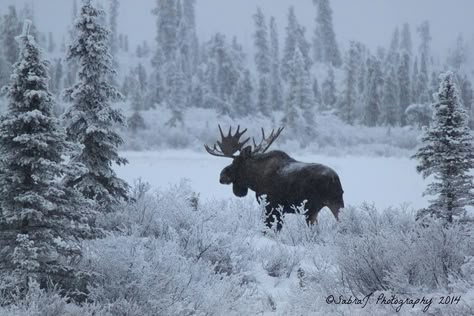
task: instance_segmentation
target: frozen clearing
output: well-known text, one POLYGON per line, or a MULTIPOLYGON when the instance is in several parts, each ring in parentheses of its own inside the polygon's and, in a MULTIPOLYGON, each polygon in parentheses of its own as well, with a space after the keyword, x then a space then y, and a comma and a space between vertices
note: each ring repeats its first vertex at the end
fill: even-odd
MULTIPOLYGON (((292 156, 299 161, 322 163, 334 169, 339 175, 345 192, 344 197, 346 205, 356 206, 366 202, 374 205, 379 209, 384 209, 388 207, 398 207, 402 205, 417 209, 427 206, 427 197, 423 197, 422 194, 426 187, 426 183, 415 169, 416 161, 406 158, 368 157, 351 156, 345 157, 333 157, 314 155, 302 154, 292 156)), ((217 199, 238 198, 233 195, 231 187, 219 184, 219 174, 224 167, 231 163, 231 159, 213 157, 205 153, 201 153, 185 150, 176 150, 172 151, 124 152, 120 153, 130 161, 128 165, 116 168, 118 175, 131 184, 138 178, 150 183, 154 188, 165 188, 177 184, 184 179, 189 180, 191 187, 205 199, 217 199)), ((248 195, 253 195, 250 190, 248 195)))

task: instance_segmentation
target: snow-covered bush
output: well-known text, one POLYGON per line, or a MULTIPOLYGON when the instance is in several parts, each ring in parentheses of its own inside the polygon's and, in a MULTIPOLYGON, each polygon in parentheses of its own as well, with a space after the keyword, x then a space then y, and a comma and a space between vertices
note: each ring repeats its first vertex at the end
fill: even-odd
POLYGON ((473 254, 472 244, 473 240, 466 230, 465 226, 460 225, 444 226, 436 221, 421 225, 415 221, 413 215, 406 212, 392 209, 379 213, 375 208, 368 206, 363 206, 360 210, 350 209, 343 213, 340 230, 335 241, 338 251, 338 262, 342 271, 346 276, 349 285, 353 290, 366 295, 375 291, 388 290, 400 293, 415 293, 425 289, 447 289, 449 276, 461 274, 465 257, 473 254))

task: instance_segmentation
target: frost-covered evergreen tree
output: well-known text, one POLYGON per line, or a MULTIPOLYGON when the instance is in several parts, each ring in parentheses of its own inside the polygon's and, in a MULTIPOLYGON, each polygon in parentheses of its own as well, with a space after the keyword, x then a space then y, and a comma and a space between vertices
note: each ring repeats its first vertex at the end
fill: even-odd
POLYGON ((324 107, 322 103, 322 99, 321 92, 319 86, 319 84, 316 78, 313 79, 312 87, 314 102, 318 105, 319 109, 323 110, 327 110, 324 107))
POLYGON ((252 94, 254 89, 252 83, 250 73, 248 70, 244 70, 243 76, 240 77, 232 98, 233 100, 235 114, 240 117, 242 117, 253 113, 254 109, 253 100, 252 94))
POLYGON ((165 72, 166 74, 168 91, 167 92, 168 99, 167 97, 168 106, 171 110, 171 117, 166 124, 171 127, 175 127, 183 124, 183 118, 185 109, 187 102, 187 90, 185 79, 185 74, 184 74, 182 61, 178 55, 175 61, 166 63, 167 68, 165 72))
POLYGON ((308 127, 314 127, 314 120, 313 113, 314 101, 312 93, 312 89, 309 71, 305 69, 304 58, 300 50, 297 48, 294 54, 294 57, 289 65, 290 65, 288 93, 286 103, 286 109, 284 114, 283 123, 290 128, 297 128, 298 125, 303 123, 299 121, 301 120, 300 112, 304 119, 304 125, 308 127))
POLYGON ((415 81, 416 89, 416 102, 422 104, 427 104, 431 102, 431 98, 429 92, 429 83, 428 64, 427 66, 428 59, 422 55, 420 61, 420 70, 416 78, 415 77, 416 83, 415 81))
POLYGON ((355 119, 355 107, 357 99, 356 75, 358 65, 357 64, 358 57, 357 56, 357 51, 355 42, 351 41, 350 48, 346 56, 346 61, 344 64, 344 70, 345 74, 343 91, 339 105, 338 112, 339 117, 345 122, 350 124, 354 123, 355 119))
POLYGON ((303 55, 305 69, 309 69, 311 67, 312 61, 309 55, 310 46, 305 37, 305 28, 299 24, 296 18, 294 11, 294 7, 290 6, 288 14, 288 24, 286 28, 286 34, 285 43, 283 51, 282 64, 282 76, 285 81, 289 79, 288 74, 289 76, 292 61, 294 57, 293 55, 297 47, 303 55))
POLYGON ((390 126, 395 126, 399 121, 399 111, 398 106, 399 102, 398 89, 398 80, 396 71, 393 65, 386 74, 385 76, 383 93, 382 102, 383 106, 381 110, 382 110, 382 120, 383 124, 390 126))
POLYGON ((393 32, 392 37, 389 48, 387 54, 386 69, 390 69, 390 67, 395 66, 395 68, 398 64, 399 60, 400 39, 400 35, 398 27, 397 26, 393 32))
POLYGON ((128 128, 134 133, 145 128, 146 126, 144 119, 141 113, 145 108, 145 94, 146 89, 145 82, 140 82, 144 79, 140 76, 145 76, 146 81, 146 73, 144 73, 144 69, 141 63, 131 72, 129 79, 130 99, 131 107, 133 112, 131 116, 128 118, 127 123, 128 128))
MULTIPOLYGON (((198 72, 201 79, 201 83, 198 90, 195 84, 193 84, 193 98, 198 94, 202 94, 202 102, 203 106, 216 109, 220 113, 234 115, 233 111, 232 100, 235 95, 235 91, 239 82, 241 77, 244 76, 244 56, 241 45, 238 44, 235 38, 231 44, 227 43, 225 35, 218 33, 213 36, 211 40, 205 43, 203 53, 203 61, 198 72)), ((253 115, 256 109, 252 109, 253 115)))
POLYGON ((20 24, 15 6, 12 5, 8 7, 8 13, 4 15, 2 23, 1 34, 2 44, 3 48, 3 52, 6 60, 9 64, 11 66, 17 61, 19 53, 19 49, 17 44, 15 38, 21 31, 21 24, 20 24))
POLYGON ((370 57, 367 62, 368 73, 367 86, 365 97, 364 119, 364 123, 369 126, 374 126, 378 124, 380 119, 380 110, 382 98, 381 93, 383 82, 383 76, 380 63, 375 57, 370 57))
POLYGON ((460 88, 460 94, 462 101, 462 103, 468 114, 470 119, 469 120, 469 125, 472 129, 473 125, 473 120, 474 118, 472 117, 473 111, 474 93, 471 81, 470 81, 466 75, 462 76, 462 77, 458 76, 458 80, 460 88))
POLYGON ((109 17, 109 24, 110 32, 109 39, 110 53, 115 57, 118 52, 119 47, 118 42, 118 29, 117 31, 118 23, 118 16, 119 4, 119 0, 110 0, 109 17))
MULTIPOLYGON (((75 59, 71 59, 67 61, 66 67, 66 74, 65 79, 64 86, 68 87, 74 85, 76 82, 78 69, 79 67, 78 63, 75 59)), ((73 0, 73 4, 72 13, 71 17, 72 23, 68 31, 69 43, 73 43, 76 39, 77 35, 77 31, 75 27, 75 23, 77 16, 78 18, 78 13, 77 0, 73 0)))
POLYGON ((271 64, 271 60, 267 26, 265 20, 265 18, 260 8, 258 8, 256 14, 253 16, 256 30, 254 36, 255 52, 255 63, 258 75, 258 81, 257 104, 259 111, 263 114, 268 116, 271 112, 271 82, 270 78, 271 64))
POLYGON ((113 162, 119 165, 127 163, 125 159, 119 156, 117 150, 122 141, 121 137, 113 130, 114 124, 123 124, 124 118, 120 112, 112 108, 110 102, 122 99, 120 92, 108 83, 108 77, 113 70, 111 66, 111 56, 108 49, 108 30, 98 21, 104 12, 97 9, 91 4, 90 0, 85 0, 75 25, 78 34, 76 39, 69 47, 67 60, 78 60, 81 66, 78 74, 79 82, 65 91, 65 98, 73 103, 64 117, 68 120, 67 127, 67 133, 70 140, 80 143, 83 147, 81 153, 72 157, 72 162, 82 162, 88 169, 88 173, 67 180, 68 184, 83 193, 85 197, 96 200, 105 211, 111 210, 111 206, 120 199, 126 199, 128 186, 125 182, 117 177, 112 167, 113 162))
POLYGON ((362 96, 365 94, 366 87, 368 83, 368 67, 367 62, 369 53, 367 47, 363 44, 359 42, 355 42, 355 45, 357 53, 357 81, 358 94, 362 96))
POLYGON ((398 76, 398 80, 399 112, 400 122, 402 126, 406 125, 406 121, 405 112, 406 108, 410 105, 411 98, 410 95, 411 91, 410 76, 410 56, 407 51, 403 51, 401 55, 400 61, 397 74, 398 76))
POLYGON ((411 33, 410 28, 408 23, 404 23, 402 29, 400 41, 400 49, 403 50, 407 51, 411 56, 412 53, 412 44, 411 33))
POLYGON ((459 34, 454 49, 450 51, 450 53, 447 59, 447 63, 452 70, 458 72, 466 62, 469 53, 463 38, 462 34, 459 34))
POLYGON ((254 21, 256 30, 254 34, 255 56, 255 63, 257 71, 260 75, 268 75, 270 72, 270 49, 269 45, 267 25, 266 26, 265 18, 260 8, 257 8, 257 12, 253 16, 254 21))
POLYGON ((270 68, 271 91, 270 102, 272 109, 277 110, 282 110, 284 101, 283 98, 283 89, 281 79, 279 46, 279 42, 276 22, 274 17, 271 17, 270 22, 270 59, 271 61, 270 68))
POLYGON ((81 252, 77 242, 77 238, 90 236, 91 232, 88 222, 92 219, 93 214, 83 197, 73 189, 65 187, 59 182, 61 177, 81 175, 84 171, 83 165, 75 163, 66 163, 63 157, 78 149, 75 145, 66 141, 66 134, 53 114, 53 98, 47 87, 48 77, 48 63, 42 59, 41 53, 33 37, 28 34, 30 24, 26 22, 22 36, 17 37, 21 49, 18 62, 14 66, 11 82, 6 89, 8 100, 8 111, 0 120, 0 239, 2 243, 2 259, 0 263, 1 293, 15 294, 14 290, 27 290, 30 283, 35 281, 45 288, 49 279, 65 287, 72 285, 74 278, 74 268, 68 264, 73 257, 78 258, 81 252))
POLYGON ((473 187, 473 178, 470 172, 474 165, 474 154, 473 141, 468 124, 468 116, 462 106, 454 80, 454 76, 450 71, 441 76, 441 82, 434 106, 433 122, 425 132, 422 138, 422 145, 413 157, 419 160, 417 169, 425 178, 433 174, 435 182, 429 184, 425 194, 435 196, 428 208, 420 212, 420 216, 430 215, 442 219, 448 223, 452 223, 455 219, 465 215, 465 207, 472 204, 474 200, 473 187))
POLYGON ((411 103, 415 103, 418 101, 417 82, 419 74, 418 65, 418 59, 419 58, 415 57, 411 79, 411 85, 412 83, 411 92, 411 103))
POLYGON ((334 71, 331 66, 330 68, 329 66, 327 75, 321 86, 322 102, 323 103, 325 108, 329 110, 334 110, 337 102, 336 90, 335 83, 335 78, 334 71))
POLYGON ((58 58, 54 60, 54 62, 50 65, 49 70, 49 79, 50 77, 49 84, 50 90, 53 94, 58 95, 62 92, 63 86, 63 72, 62 59, 58 58))
POLYGON ((424 21, 418 26, 417 30, 419 34, 420 38, 420 42, 419 53, 422 58, 422 60, 420 60, 420 65, 423 61, 424 58, 426 63, 428 66, 430 63, 429 61, 431 56, 430 51, 430 45, 432 38, 430 32, 430 24, 428 21, 424 21))
POLYGON ((317 8, 316 23, 316 28, 314 38, 314 60, 330 64, 333 66, 338 67, 342 64, 342 59, 336 40, 335 33, 333 28, 332 11, 329 0, 313 0, 313 1, 317 8))

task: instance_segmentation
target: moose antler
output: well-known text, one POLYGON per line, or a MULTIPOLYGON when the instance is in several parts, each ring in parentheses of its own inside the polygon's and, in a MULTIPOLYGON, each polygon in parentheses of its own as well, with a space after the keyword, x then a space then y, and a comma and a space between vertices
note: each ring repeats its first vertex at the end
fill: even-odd
POLYGON ((284 128, 285 127, 281 127, 277 130, 276 134, 274 128, 268 138, 265 137, 265 133, 263 128, 261 129, 262 133, 262 141, 257 145, 254 138, 252 138, 254 146, 252 150, 252 154, 260 153, 264 153, 271 145, 280 134, 284 128))
POLYGON ((251 138, 247 138, 244 142, 240 142, 240 137, 248 130, 246 129, 239 133, 240 128, 239 124, 236 133, 232 136, 232 127, 229 127, 228 135, 224 136, 220 125, 218 125, 221 137, 221 141, 217 141, 218 149, 214 143, 212 150, 208 145, 204 145, 207 152, 212 155, 220 157, 224 157, 235 158, 234 154, 238 151, 241 151, 243 147, 251 138))

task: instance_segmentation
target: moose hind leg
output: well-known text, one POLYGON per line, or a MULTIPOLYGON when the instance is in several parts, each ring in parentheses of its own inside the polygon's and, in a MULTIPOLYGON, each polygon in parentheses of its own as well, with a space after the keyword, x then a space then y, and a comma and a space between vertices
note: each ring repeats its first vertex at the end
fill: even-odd
POLYGON ((306 222, 308 226, 311 226, 317 224, 317 217, 318 211, 312 210, 310 210, 305 214, 306 218, 306 222))
POLYGON ((282 213, 278 208, 273 206, 269 204, 269 205, 266 206, 265 219, 265 223, 267 227, 271 229, 275 226, 277 231, 280 231, 282 227, 282 213))

